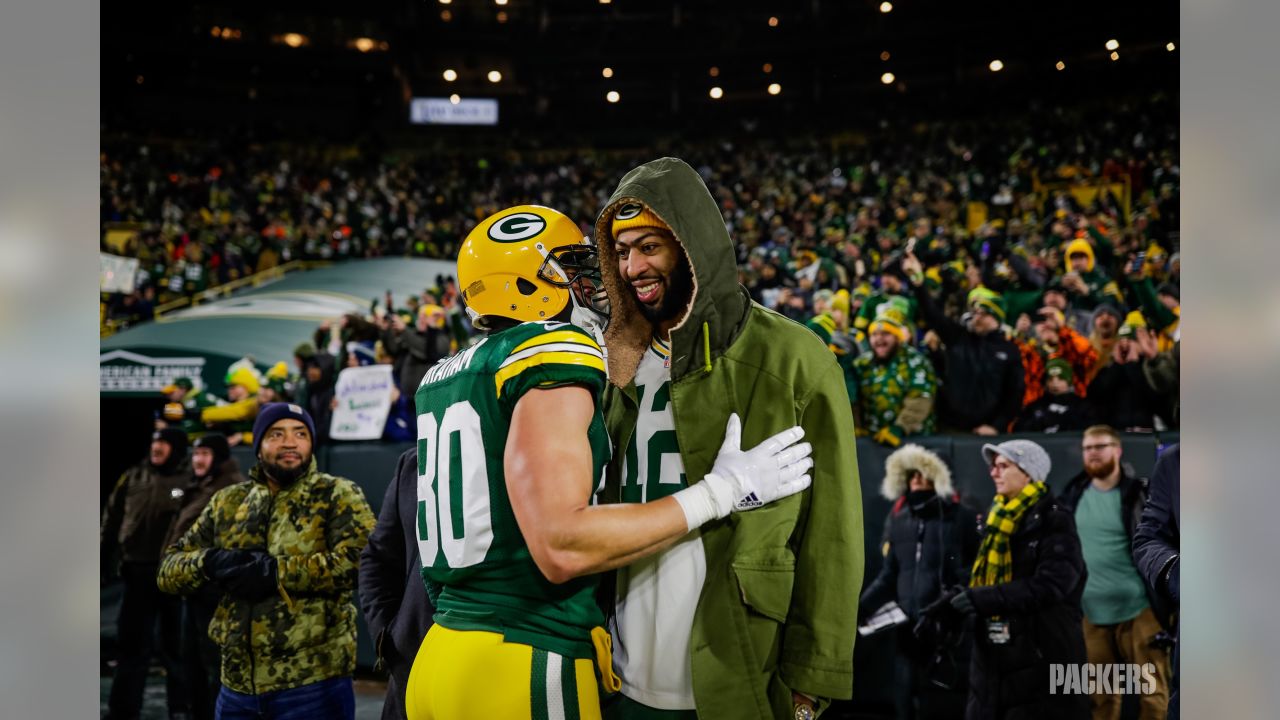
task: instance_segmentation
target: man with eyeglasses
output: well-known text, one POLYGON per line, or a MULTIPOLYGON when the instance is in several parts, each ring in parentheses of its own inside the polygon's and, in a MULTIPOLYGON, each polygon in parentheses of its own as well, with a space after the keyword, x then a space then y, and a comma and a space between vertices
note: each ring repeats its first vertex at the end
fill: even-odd
MULTIPOLYGON (((1169 653, 1161 637, 1162 621, 1156 617, 1148 590, 1131 557, 1132 540, 1147 500, 1147 481, 1121 463, 1123 451, 1120 433, 1108 425, 1095 425, 1086 429, 1082 440, 1083 470, 1068 483, 1062 496, 1063 505, 1073 512, 1089 577, 1082 597, 1083 627, 1089 663, 1124 663, 1142 665, 1149 663, 1155 667, 1155 692, 1140 696, 1141 718, 1165 718, 1169 697, 1169 653)), ((1113 719, 1120 717, 1122 694, 1093 693, 1094 718, 1113 719)))

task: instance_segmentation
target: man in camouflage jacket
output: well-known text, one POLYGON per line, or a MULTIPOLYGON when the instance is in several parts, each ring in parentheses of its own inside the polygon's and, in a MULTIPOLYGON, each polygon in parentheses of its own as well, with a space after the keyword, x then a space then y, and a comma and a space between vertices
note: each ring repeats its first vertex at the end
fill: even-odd
POLYGON ((875 442, 897 448, 906 436, 933 434, 935 424, 934 403, 937 387, 936 376, 930 360, 910 345, 911 329, 908 319, 898 308, 885 303, 869 327, 870 353, 861 354, 853 361, 855 428, 858 435, 870 435, 875 442))
POLYGON ((256 707, 273 716, 286 709, 313 718, 352 718, 355 709, 351 680, 356 656, 356 609, 351 600, 361 552, 374 525, 374 516, 360 488, 349 480, 318 472, 312 451, 315 423, 300 406, 274 402, 259 412, 253 435, 259 462, 249 473, 251 480, 219 490, 191 528, 165 552, 157 582, 164 592, 189 593, 211 582, 223 592, 208 634, 221 647, 223 689, 218 703, 221 717, 252 717, 256 707))

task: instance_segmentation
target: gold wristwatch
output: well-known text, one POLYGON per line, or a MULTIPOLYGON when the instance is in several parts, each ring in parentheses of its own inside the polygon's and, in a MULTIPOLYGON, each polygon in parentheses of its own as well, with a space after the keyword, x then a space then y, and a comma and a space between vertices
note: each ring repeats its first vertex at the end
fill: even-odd
POLYGON ((813 707, 803 704, 795 704, 793 712, 793 720, 814 720, 816 717, 813 707))

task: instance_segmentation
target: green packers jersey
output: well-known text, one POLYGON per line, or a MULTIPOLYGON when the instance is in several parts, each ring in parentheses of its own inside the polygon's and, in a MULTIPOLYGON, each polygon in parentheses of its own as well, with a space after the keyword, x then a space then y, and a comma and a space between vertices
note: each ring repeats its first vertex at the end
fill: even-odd
POLYGON ((417 526, 424 580, 439 587, 435 621, 454 630, 486 630, 503 634, 505 639, 573 657, 593 657, 589 631, 604 622, 594 598, 597 577, 579 578, 556 586, 545 578, 534 562, 516 520, 507 491, 503 459, 512 415, 519 398, 532 389, 571 385, 586 386, 597 399, 597 409, 588 431, 595 482, 602 481, 610 447, 598 401, 606 381, 602 349, 588 333, 568 323, 530 322, 492 334, 470 348, 433 366, 425 375, 415 397, 417 412, 418 480, 417 526))

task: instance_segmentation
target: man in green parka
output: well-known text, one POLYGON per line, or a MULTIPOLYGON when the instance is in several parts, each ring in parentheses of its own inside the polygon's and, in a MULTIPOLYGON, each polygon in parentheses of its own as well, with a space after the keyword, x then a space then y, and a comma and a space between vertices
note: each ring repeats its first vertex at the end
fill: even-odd
POLYGON ((852 416, 842 371, 831 351, 807 328, 755 303, 737 281, 734 248, 714 200, 696 171, 678 159, 662 158, 627 173, 597 220, 594 233, 613 314, 605 335, 610 383, 603 396, 606 424, 615 447, 600 498, 603 502, 648 502, 672 494, 709 470, 723 439, 721 429, 733 412, 741 416, 741 440, 750 446, 791 425, 802 425, 815 463, 811 488, 759 511, 705 524, 665 551, 618 570, 608 614, 622 694, 606 702, 605 718, 807 718, 851 692, 857 601, 863 574, 863 525, 852 416))

